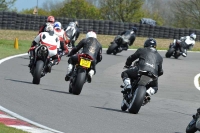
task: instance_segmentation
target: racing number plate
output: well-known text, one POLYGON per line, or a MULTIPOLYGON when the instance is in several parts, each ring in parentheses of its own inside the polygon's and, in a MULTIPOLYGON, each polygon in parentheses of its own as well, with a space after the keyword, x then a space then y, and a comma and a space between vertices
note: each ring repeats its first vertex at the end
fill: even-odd
POLYGON ((91 62, 92 61, 88 60, 81 58, 80 63, 81 66, 88 68, 90 68, 91 64, 91 62))

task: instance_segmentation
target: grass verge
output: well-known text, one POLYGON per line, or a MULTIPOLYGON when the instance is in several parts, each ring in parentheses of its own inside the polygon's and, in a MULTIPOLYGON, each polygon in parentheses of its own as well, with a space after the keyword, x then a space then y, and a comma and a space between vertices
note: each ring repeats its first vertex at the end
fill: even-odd
POLYGON ((1 123, 0 124, 0 133, 28 133, 21 130, 16 129, 11 127, 8 127, 1 123))

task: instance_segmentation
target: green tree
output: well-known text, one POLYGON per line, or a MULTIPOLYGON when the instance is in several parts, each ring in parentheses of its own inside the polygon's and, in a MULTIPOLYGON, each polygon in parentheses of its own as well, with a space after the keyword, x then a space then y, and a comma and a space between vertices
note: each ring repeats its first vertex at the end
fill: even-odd
MULTIPOLYGON (((51 15, 51 12, 49 11, 47 11, 41 8, 38 8, 38 15, 43 16, 47 16, 51 15)), ((34 10, 34 8, 30 8, 32 9, 25 9, 18 13, 25 14, 33 14, 34 10)))
POLYGON ((60 17, 64 17, 80 19, 101 19, 101 17, 100 10, 96 7, 85 0, 71 0, 69 3, 68 0, 66 0, 66 1, 62 8, 60 8, 56 10, 52 10, 52 14, 55 16, 60 17))
POLYGON ((99 3, 101 3, 101 10, 102 16, 106 19, 117 21, 128 22, 139 22, 140 19, 144 16, 144 12, 142 10, 143 0, 103 0, 99 3))
POLYGON ((174 25, 175 27, 186 28, 192 28, 196 29, 194 28, 200 29, 200 1, 198 0, 176 0, 174 4, 172 5, 174 5, 173 9, 174 15, 174 22, 175 20, 174 25))
POLYGON ((0 11, 9 11, 10 9, 10 7, 12 7, 16 1, 17 0, 0 0, 0 11))

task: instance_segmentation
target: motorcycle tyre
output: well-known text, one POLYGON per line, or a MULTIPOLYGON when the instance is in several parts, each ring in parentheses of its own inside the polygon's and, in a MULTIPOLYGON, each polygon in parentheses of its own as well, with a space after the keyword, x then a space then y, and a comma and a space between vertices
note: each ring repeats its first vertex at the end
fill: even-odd
POLYGON ((79 95, 81 92, 84 84, 86 80, 86 70, 84 69, 80 69, 76 70, 78 71, 76 79, 75 79, 73 84, 72 85, 72 93, 76 95, 79 95))
POLYGON ((69 93, 72 93, 72 87, 73 81, 70 81, 69 86, 69 93))
MULTIPOLYGON (((116 49, 118 45, 116 43, 112 43, 108 48, 106 52, 108 54, 109 54, 113 53, 115 49, 116 49)), ((115 55, 116 55, 116 54, 115 53, 115 55)))
POLYGON ((131 102, 128 109, 129 113, 137 114, 139 111, 143 103, 146 93, 146 87, 144 86, 138 86, 138 87, 135 92, 131 102))
POLYGON ((170 48, 165 55, 167 57, 165 58, 170 58, 172 55, 175 49, 174 48, 170 48))
POLYGON ((39 62, 38 60, 34 69, 33 75, 33 79, 32 83, 35 84, 40 84, 41 74, 44 64, 45 63, 41 60, 39 60, 39 62))
POLYGON ((186 129, 186 133, 195 133, 197 130, 196 126, 196 122, 191 125, 190 124, 194 119, 188 124, 188 125, 186 129))

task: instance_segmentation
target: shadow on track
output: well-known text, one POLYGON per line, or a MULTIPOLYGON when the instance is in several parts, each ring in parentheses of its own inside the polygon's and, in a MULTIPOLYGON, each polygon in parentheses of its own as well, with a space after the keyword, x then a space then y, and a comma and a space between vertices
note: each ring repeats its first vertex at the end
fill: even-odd
POLYGON ((112 111, 123 113, 128 113, 128 112, 119 110, 117 109, 107 108, 103 107, 100 107, 90 106, 94 108, 107 110, 112 111))
POLYGON ((71 93, 62 91, 52 90, 48 89, 44 89, 40 88, 40 89, 48 91, 60 93, 65 94, 70 94, 73 95, 71 93))
POLYGON ((11 79, 6 79, 4 80, 8 80, 21 83, 32 84, 32 82, 23 81, 11 79))

